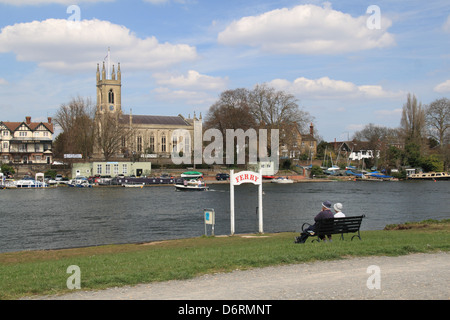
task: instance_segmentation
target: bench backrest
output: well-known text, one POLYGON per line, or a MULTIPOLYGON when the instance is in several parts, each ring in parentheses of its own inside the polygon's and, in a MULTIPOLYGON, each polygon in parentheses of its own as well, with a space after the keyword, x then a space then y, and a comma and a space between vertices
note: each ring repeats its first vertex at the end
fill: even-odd
POLYGON ((320 220, 316 222, 316 233, 321 234, 329 234, 346 233, 350 233, 359 231, 362 220, 365 216, 364 215, 360 216, 339 218, 320 220))

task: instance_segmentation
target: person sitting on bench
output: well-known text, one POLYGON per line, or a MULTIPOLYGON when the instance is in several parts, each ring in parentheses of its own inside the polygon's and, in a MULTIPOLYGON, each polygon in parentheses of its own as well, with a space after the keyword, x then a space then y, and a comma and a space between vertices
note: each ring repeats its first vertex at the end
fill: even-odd
MULTIPOLYGON (((325 219, 331 219, 335 218, 331 210, 332 204, 328 201, 326 201, 322 203, 322 211, 314 218, 315 222, 325 219)), ((309 236, 315 235, 315 225, 312 225, 303 231, 299 237, 297 237, 295 243, 305 243, 305 242, 309 236)))

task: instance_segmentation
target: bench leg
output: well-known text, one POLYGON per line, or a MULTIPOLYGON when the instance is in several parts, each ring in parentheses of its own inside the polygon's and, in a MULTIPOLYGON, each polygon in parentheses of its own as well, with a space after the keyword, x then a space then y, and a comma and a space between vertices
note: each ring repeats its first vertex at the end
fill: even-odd
POLYGON ((353 236, 351 239, 352 240, 354 239, 352 238, 358 237, 360 241, 361 240, 362 240, 360 235, 360 231, 358 229, 358 234, 353 236))

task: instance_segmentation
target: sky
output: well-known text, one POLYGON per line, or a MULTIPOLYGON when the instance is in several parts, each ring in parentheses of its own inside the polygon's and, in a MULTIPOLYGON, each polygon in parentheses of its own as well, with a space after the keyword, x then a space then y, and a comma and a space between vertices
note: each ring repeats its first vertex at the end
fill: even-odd
POLYGON ((450 4, 448 0, 373 0, 367 1, 345 0, 336 1, 268 0, 127 0, 0 0, 0 121, 23 121, 27 115, 34 121, 46 121, 48 117, 53 117, 60 106, 79 96, 96 101, 96 68, 103 63, 109 48, 112 64, 120 63, 122 75, 122 109, 124 113, 177 116, 205 115, 224 90, 243 88, 253 89, 255 85, 264 83, 296 96, 299 106, 313 117, 316 131, 325 141, 346 140, 370 123, 381 126, 396 128, 400 125, 401 112, 408 93, 414 94, 424 106, 443 97, 450 98, 450 4))

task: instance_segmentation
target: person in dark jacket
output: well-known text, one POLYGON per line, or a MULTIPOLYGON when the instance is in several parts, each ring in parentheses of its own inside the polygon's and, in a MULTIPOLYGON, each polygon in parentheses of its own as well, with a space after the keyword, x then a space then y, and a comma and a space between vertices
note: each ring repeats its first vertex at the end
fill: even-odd
MULTIPOLYGON (((333 219, 334 215, 331 210, 332 206, 331 202, 327 201, 326 201, 322 203, 322 211, 318 213, 314 219, 315 222, 325 219, 333 219)), ((310 226, 301 233, 299 237, 297 237, 295 243, 305 243, 305 242, 309 236, 315 235, 315 224, 310 226)))

